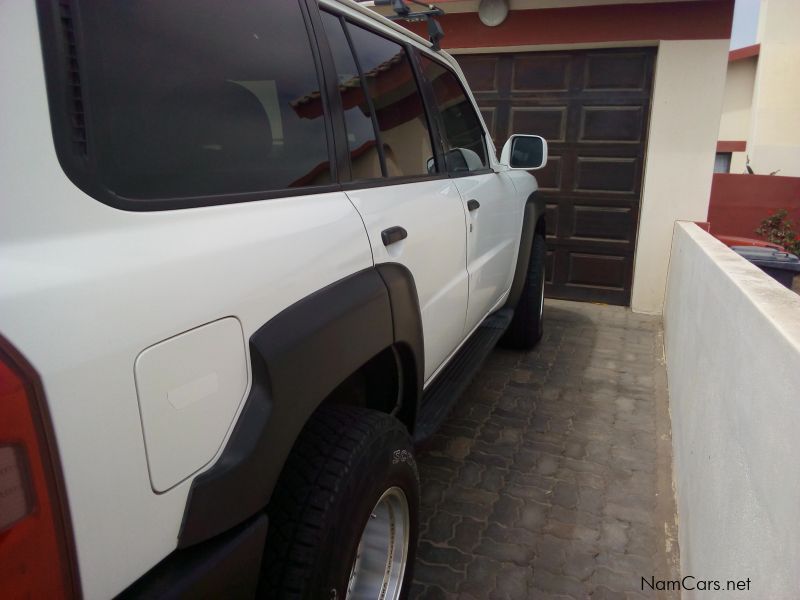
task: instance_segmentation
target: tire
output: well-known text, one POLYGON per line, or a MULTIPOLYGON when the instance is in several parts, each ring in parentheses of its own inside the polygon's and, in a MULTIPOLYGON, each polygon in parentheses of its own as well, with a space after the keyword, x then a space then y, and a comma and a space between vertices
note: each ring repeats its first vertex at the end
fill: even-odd
POLYGON ((388 585, 385 600, 406 598, 410 588, 419 527, 419 480, 411 439, 403 424, 391 415, 361 408, 335 406, 320 408, 304 427, 284 467, 268 507, 269 525, 259 591, 261 598, 346 599, 349 587, 365 582, 369 590, 373 590, 376 572, 363 565, 392 561, 391 578, 384 575, 386 568, 378 569, 378 592, 361 593, 361 597, 379 597, 381 585, 388 585), (375 543, 360 549, 359 542, 369 523, 370 540, 380 539, 379 548, 393 547, 391 553, 375 555, 375 543), (406 500, 407 512, 403 510, 401 495, 406 500), (372 560, 355 560, 368 554, 372 560), (400 531, 406 516, 405 534, 400 531), (389 532, 396 532, 393 545, 389 532))
POLYGON ((533 240, 527 275, 522 292, 511 323, 508 329, 501 340, 501 345, 508 348, 526 350, 533 348, 541 339, 543 332, 542 314, 543 308, 545 269, 546 248, 545 239, 541 234, 536 234, 533 240))

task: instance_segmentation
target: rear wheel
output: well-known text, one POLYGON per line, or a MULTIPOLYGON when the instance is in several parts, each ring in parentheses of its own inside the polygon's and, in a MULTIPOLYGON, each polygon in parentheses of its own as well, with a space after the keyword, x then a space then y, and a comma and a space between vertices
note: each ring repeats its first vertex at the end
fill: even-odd
POLYGON ((302 431, 284 468, 268 508, 270 520, 260 589, 262 597, 273 598, 374 599, 395 600, 406 597, 410 586, 419 524, 419 483, 412 443, 404 426, 392 416, 376 411, 351 407, 326 407, 317 411, 302 431))
POLYGON ((532 349, 542 337, 543 331, 543 313, 546 247, 544 236, 536 233, 533 240, 530 259, 528 265, 528 271, 522 292, 511 323, 507 331, 501 339, 501 343, 504 347, 516 349, 532 349))
POLYGON ((347 585, 346 598, 376 599, 381 598, 399 598, 407 568, 408 546, 410 538, 410 514, 407 496, 401 488, 394 486, 384 492, 372 510, 360 537, 347 585))

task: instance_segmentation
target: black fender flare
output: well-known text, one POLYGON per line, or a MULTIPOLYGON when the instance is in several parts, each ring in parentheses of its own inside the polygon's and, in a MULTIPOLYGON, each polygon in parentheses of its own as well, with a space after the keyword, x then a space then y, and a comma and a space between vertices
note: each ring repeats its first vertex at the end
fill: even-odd
POLYGON ((192 482, 178 540, 179 549, 191 546, 228 530, 265 508, 288 455, 302 427, 322 402, 342 381, 383 350, 392 347, 400 354, 403 370, 398 412, 414 418, 421 394, 424 364, 421 317, 413 277, 403 265, 387 264, 368 268, 329 285, 283 310, 254 333, 249 341, 253 381, 248 397, 222 454, 211 468, 197 476, 192 482))
POLYGON ((515 309, 519 301, 527 274, 534 236, 540 228, 543 235, 544 232, 545 201, 537 191, 533 191, 528 198, 524 208, 522 228, 515 270, 510 291, 504 306, 515 309))
POLYGON ((385 263, 376 266, 387 288, 391 305, 395 349, 401 362, 401 385, 400 404, 397 415, 406 424, 410 433, 414 434, 414 427, 422 398, 424 379, 424 343, 421 314, 413 275, 406 267, 397 263, 385 263))

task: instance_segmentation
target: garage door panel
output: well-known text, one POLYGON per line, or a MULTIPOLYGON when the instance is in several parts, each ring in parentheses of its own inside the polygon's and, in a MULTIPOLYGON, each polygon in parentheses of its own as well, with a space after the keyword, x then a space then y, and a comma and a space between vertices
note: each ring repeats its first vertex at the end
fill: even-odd
POLYGON ((578 136, 578 142, 583 143, 589 142, 596 143, 631 143, 638 144, 642 139, 645 125, 644 120, 644 110, 642 106, 585 106, 581 108, 580 129, 578 136))
POLYGON ((629 208, 638 211, 638 204, 635 199, 625 195, 605 196, 594 194, 572 193, 568 195, 561 195, 558 199, 548 198, 547 202, 566 207, 572 211, 572 206, 615 207, 629 208))
POLYGON ((545 263, 545 280, 546 286, 553 284, 553 279, 555 270, 554 266, 555 260, 555 256, 556 252, 552 250, 548 250, 546 254, 545 263))
POLYGON ((630 282, 630 269, 633 257, 626 254, 615 254, 585 250, 572 250, 559 247, 548 252, 552 255, 552 273, 546 276, 545 292, 548 297, 616 304, 623 304, 628 301, 630 282))
POLYGON ((581 240, 590 241, 607 241, 628 244, 632 244, 635 240, 633 216, 634 212, 631 207, 618 207, 578 205, 573 206, 572 227, 569 237, 571 241, 581 240))
POLYGON ((548 219, 551 214, 556 217, 555 234, 550 236, 547 241, 549 247, 593 252, 630 253, 634 251, 636 235, 636 224, 638 220, 638 207, 630 202, 617 202, 615 207, 598 199, 583 199, 578 196, 561 200, 547 213, 548 219))
MULTIPOLYGON (((633 253, 634 248, 628 242, 622 241, 615 242, 603 239, 566 238, 561 240, 552 241, 548 241, 554 251, 578 252, 590 254, 604 254, 611 253, 615 255, 626 256, 633 253)), ((563 281, 567 280, 566 276, 563 281)))
POLYGON ((570 54, 544 54, 535 53, 526 55, 519 55, 513 58, 511 91, 538 92, 566 92, 569 88, 570 77, 573 67, 573 61, 570 54))
POLYGON ((640 145, 636 144, 632 144, 585 142, 582 143, 577 141, 576 137, 572 137, 572 142, 566 145, 555 143, 553 146, 554 151, 562 155, 571 152, 574 156, 582 158, 633 159, 641 158, 640 145))
POLYGON ((550 297, 622 304, 629 304, 632 277, 655 50, 651 48, 614 49, 464 56, 457 56, 474 88, 481 111, 492 111, 486 122, 499 148, 511 133, 541 134, 549 143, 549 162, 545 168, 535 172, 546 207, 548 253, 546 294, 550 297))
POLYGON ((574 251, 569 253, 566 284, 570 286, 576 286, 605 289, 606 290, 623 291, 625 287, 625 266, 627 262, 627 257, 618 255, 596 254, 574 251))
POLYGON ((584 74, 583 89, 595 91, 608 90, 620 90, 641 91, 649 88, 649 53, 638 52, 624 53, 616 52, 612 53, 596 52, 586 55, 584 74))
POLYGON ((547 203, 545 208, 546 230, 546 235, 548 239, 548 242, 553 241, 557 236, 559 221, 559 205, 555 203, 547 203), (553 240, 549 239, 553 237, 553 240))
POLYGON ((559 156, 549 156, 547 165, 543 168, 535 172, 536 178, 539 185, 539 189, 544 192, 546 191, 553 192, 561 190, 562 174, 562 158, 559 156))
POLYGON ((473 56, 463 55, 457 57, 459 63, 469 82, 471 90, 475 93, 496 91, 498 87, 497 83, 497 73, 498 57, 494 56, 472 55, 473 56))
POLYGON ((632 158, 577 157, 573 190, 580 191, 612 193, 635 193, 639 160, 632 158))
POLYGON ((546 297, 560 299, 583 302, 587 302, 602 303, 614 305, 627 305, 629 302, 629 293, 623 290, 586 286, 565 286, 546 286, 545 291, 546 297))
POLYGON ((512 105, 510 131, 514 133, 539 135, 554 143, 566 141, 567 119, 567 106, 529 106, 521 107, 512 105))

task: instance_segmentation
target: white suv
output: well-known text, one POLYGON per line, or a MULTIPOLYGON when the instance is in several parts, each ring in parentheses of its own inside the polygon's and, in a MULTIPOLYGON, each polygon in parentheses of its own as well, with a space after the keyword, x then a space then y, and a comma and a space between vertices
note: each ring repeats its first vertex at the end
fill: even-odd
POLYGON ((529 170, 544 165, 547 145, 537 136, 511 136, 499 160, 456 61, 413 34, 349 0, 193 0, 42 0, 35 2, 0 2, 0 63, 5 87, 0 102, 0 597, 206 596, 211 597, 399 598, 408 593, 417 535, 419 491, 413 446, 435 430, 496 341, 527 349, 540 338, 545 255, 544 208, 529 170))

